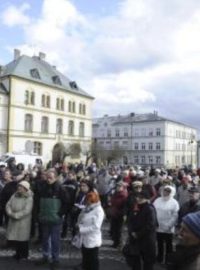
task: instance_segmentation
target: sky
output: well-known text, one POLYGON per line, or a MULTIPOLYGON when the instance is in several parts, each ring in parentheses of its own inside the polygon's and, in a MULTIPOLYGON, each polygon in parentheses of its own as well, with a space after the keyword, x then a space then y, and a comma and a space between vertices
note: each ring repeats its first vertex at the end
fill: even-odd
POLYGON ((110 115, 127 114, 131 112, 140 113, 147 113, 155 111, 161 116, 190 125, 200 130, 200 118, 198 114, 200 108, 200 0, 194 0, 51 0, 0 0, 0 64, 4 65, 13 60, 13 52, 14 48, 20 49, 21 53, 32 56, 42 52, 46 53, 46 60, 72 80, 76 81, 78 85, 94 97, 93 112, 93 117, 100 117, 106 114, 110 115))

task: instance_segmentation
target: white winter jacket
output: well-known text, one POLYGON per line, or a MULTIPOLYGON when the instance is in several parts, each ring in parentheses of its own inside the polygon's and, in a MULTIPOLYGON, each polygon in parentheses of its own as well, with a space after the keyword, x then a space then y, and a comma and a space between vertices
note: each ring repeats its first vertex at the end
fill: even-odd
POLYGON ((153 203, 156 210, 157 215, 158 225, 157 232, 166 233, 174 233, 175 229, 175 226, 177 221, 179 208, 179 204, 178 203, 173 197, 175 194, 175 189, 171 186, 166 186, 168 187, 172 190, 169 196, 168 197, 164 197, 163 195, 155 200, 154 203, 153 203))
POLYGON ((84 247, 88 248, 92 248, 101 246, 102 242, 102 240, 101 228, 103 221, 104 217, 104 213, 103 208, 102 208, 100 203, 95 203, 83 209, 79 216, 77 226, 78 224, 79 229, 82 239, 82 243, 84 247))

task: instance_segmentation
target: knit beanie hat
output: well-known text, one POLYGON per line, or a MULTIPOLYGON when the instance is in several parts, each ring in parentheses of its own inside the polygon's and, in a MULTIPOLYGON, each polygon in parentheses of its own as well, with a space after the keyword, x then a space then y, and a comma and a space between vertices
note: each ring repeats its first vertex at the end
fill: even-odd
POLYGON ((192 232, 199 238, 200 238, 200 211, 197 212, 188 214, 182 219, 183 223, 185 223, 191 231, 192 232))
POLYGON ((30 185, 29 182, 25 181, 21 181, 20 183, 19 181, 19 186, 25 187, 24 188, 28 191, 30 189, 30 185))

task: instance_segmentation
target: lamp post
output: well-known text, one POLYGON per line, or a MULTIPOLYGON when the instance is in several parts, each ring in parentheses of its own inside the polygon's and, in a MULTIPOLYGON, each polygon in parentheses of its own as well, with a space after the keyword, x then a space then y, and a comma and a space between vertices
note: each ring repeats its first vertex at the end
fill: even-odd
POLYGON ((194 137, 195 137, 193 133, 191 136, 191 138, 189 142, 191 153, 191 159, 190 157, 191 163, 191 170, 193 167, 193 151, 194 137))

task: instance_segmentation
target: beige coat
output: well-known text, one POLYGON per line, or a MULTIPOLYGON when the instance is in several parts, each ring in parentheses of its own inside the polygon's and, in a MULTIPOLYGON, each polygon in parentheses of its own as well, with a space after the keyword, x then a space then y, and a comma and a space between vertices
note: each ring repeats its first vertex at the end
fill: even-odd
POLYGON ((23 195, 18 195, 20 194, 16 193, 11 197, 6 206, 6 211, 9 217, 9 220, 6 235, 7 233, 7 239, 10 240, 23 241, 27 241, 30 239, 31 221, 32 212, 33 204, 33 195, 31 191, 28 191, 27 193, 23 195))

